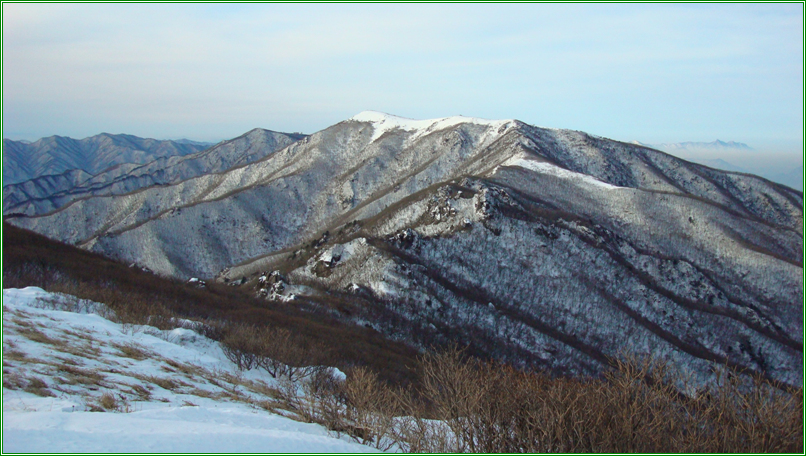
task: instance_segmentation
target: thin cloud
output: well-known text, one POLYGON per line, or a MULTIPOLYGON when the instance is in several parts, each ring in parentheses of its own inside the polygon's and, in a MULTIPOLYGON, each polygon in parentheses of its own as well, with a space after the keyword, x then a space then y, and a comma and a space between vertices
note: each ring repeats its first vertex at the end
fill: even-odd
POLYGON ((747 142, 747 138, 782 137, 802 142, 803 5, 407 5, 27 4, 3 4, 4 132, 30 139, 55 133, 85 137, 103 130, 155 136, 218 139, 235 136, 253 127, 313 132, 365 109, 378 109, 410 117, 434 117, 461 114, 492 118, 515 118, 542 125, 573 128, 620 139, 661 142, 719 137, 747 142))

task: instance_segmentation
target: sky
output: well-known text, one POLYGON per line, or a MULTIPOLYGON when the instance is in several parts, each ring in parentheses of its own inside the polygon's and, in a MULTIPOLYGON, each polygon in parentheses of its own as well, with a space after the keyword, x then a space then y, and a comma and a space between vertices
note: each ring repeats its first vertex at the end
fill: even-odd
POLYGON ((105 132, 156 138, 214 141, 235 137, 257 126, 277 131, 313 133, 368 109, 416 119, 461 115, 494 119, 515 118, 534 125, 580 130, 614 139, 649 143, 730 140, 782 153, 803 153, 803 4, 438 4, 357 5, 353 4, 3 4, 3 138, 32 140, 53 134, 81 138, 105 132))

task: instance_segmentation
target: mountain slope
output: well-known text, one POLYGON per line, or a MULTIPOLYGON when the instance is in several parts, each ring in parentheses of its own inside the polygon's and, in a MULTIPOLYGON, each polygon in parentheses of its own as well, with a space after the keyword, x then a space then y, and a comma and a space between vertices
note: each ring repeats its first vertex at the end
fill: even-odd
POLYGON ((125 163, 145 163, 159 157, 190 154, 205 149, 205 145, 141 138, 131 135, 102 133, 98 135, 78 140, 66 137, 54 136, 43 138, 31 143, 3 139, 3 181, 4 185, 22 182, 40 176, 58 174, 74 169, 80 169, 90 174, 95 174, 112 166, 125 163))
MULTIPOLYGON (((203 174, 218 173, 235 166, 243 165, 257 160, 302 138, 305 135, 280 133, 262 129, 255 129, 237 138, 191 154, 163 156, 144 164, 125 163, 111 167, 89 178, 76 182, 56 176, 48 176, 4 187, 4 213, 35 215, 53 211, 74 200, 94 196, 103 196, 121 194, 156 185, 168 185, 203 174), (49 184, 54 178, 61 179, 61 185, 49 184)), ((192 145, 201 144, 185 140, 180 144, 192 145)))
POLYGON ((14 224, 174 276, 204 276, 247 285, 271 299, 351 302, 343 317, 371 325, 391 337, 421 346, 452 340, 472 344, 477 353, 520 364, 545 366, 562 373, 597 373, 622 350, 653 354, 690 368, 702 379, 709 375, 706 361, 728 362, 794 385, 802 380, 802 193, 751 175, 721 171, 688 162, 654 150, 573 131, 539 128, 514 120, 492 121, 459 117, 419 122, 367 111, 313 135, 250 165, 115 197, 81 199, 47 216, 11 218, 14 224))

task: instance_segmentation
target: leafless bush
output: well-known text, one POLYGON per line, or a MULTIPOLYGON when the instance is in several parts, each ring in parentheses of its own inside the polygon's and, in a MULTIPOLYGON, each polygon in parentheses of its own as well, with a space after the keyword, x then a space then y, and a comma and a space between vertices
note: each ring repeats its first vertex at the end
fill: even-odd
POLYGON ((241 324, 236 325, 234 324, 229 326, 221 342, 221 346, 224 353, 227 358, 236 365, 239 370, 250 370, 256 366, 256 353, 260 351, 263 342, 259 336, 259 332, 254 326, 241 324))
POLYGON ((508 366, 465 358, 461 350, 455 348, 444 352, 427 354, 421 358, 421 381, 415 390, 395 389, 379 381, 370 370, 352 369, 340 392, 344 406, 334 429, 353 435, 358 441, 384 449, 396 447, 406 452, 478 452, 489 453, 596 452, 619 453, 652 452, 803 452, 802 389, 788 389, 765 380, 726 370, 716 383, 692 396, 682 393, 689 389, 684 376, 662 363, 632 358, 614 362, 614 369, 602 378, 553 378, 539 373, 520 371, 508 366))
POLYGON ((320 365, 326 358, 326 350, 312 344, 304 338, 295 335, 290 331, 283 328, 261 327, 243 324, 228 324, 224 330, 224 335, 221 340, 223 350, 228 359, 234 363, 241 370, 249 370, 255 368, 261 368, 274 378, 286 378, 291 381, 295 382, 312 376, 322 369, 320 365))
POLYGON ((312 372, 312 374, 298 381, 291 380, 286 377, 281 381, 293 384, 300 384, 296 391, 298 395, 294 401, 297 413, 307 422, 315 422, 323 425, 330 429, 338 426, 343 420, 343 399, 341 393, 341 381, 335 377, 333 369, 322 367, 312 372))
POLYGON ((403 406, 396 391, 381 381, 375 373, 365 367, 356 367, 350 371, 342 387, 342 392, 345 406, 342 425, 346 432, 358 439, 363 443, 385 451, 396 445, 393 433, 395 418, 403 413, 403 406))

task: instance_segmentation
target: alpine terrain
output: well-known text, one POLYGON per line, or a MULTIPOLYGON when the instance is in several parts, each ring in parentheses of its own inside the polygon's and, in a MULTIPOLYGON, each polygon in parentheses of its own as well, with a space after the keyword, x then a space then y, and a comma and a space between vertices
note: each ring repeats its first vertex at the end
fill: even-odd
POLYGON ((144 163, 158 157, 189 154, 208 148, 209 144, 192 142, 146 139, 130 135, 102 133, 98 135, 78 140, 69 137, 55 136, 40 139, 33 142, 3 140, 3 185, 22 182, 39 176, 56 174, 75 169, 80 169, 89 174, 95 174, 112 166, 127 163, 144 163))
MULTIPOLYGON (((70 169, 60 174, 45 174, 19 183, 3 186, 3 209, 5 214, 14 213, 34 215, 51 211, 61 207, 73 200, 95 195, 112 195, 124 193, 155 185, 166 185, 200 175, 219 172, 257 160, 304 137, 302 134, 289 134, 260 129, 254 129, 238 138, 207 148, 210 144, 185 140, 177 141, 162 141, 184 152, 175 154, 160 154, 161 149, 154 150, 150 160, 120 163, 108 167, 92 175, 81 169, 70 169), (193 153, 187 153, 184 149, 188 149, 193 153)), ((61 157, 70 155, 70 148, 50 152, 51 156, 61 157)), ((105 154, 115 158, 115 148, 105 154)), ((16 166, 8 165, 3 170, 16 166)))
POLYGON ((713 362, 741 368, 793 386, 803 382, 803 193, 752 175, 722 171, 679 159, 654 149, 569 130, 541 128, 515 120, 492 121, 463 117, 416 121, 375 112, 363 112, 351 118, 271 152, 270 141, 252 140, 255 131, 206 151, 195 172, 172 171, 170 166, 136 168, 110 180, 126 192, 94 193, 94 189, 48 213, 26 208, 6 220, 15 225, 173 277, 213 279, 243 287, 268 300, 305 302, 331 309, 334 316, 374 328, 391 339, 422 347, 455 341, 476 353, 522 366, 545 368, 559 374, 596 374, 624 353, 656 356, 691 371, 698 382, 709 379, 713 362), (229 149, 247 150, 251 140, 258 159, 250 163, 221 159, 229 149), (128 188, 125 179, 145 182, 128 188))

